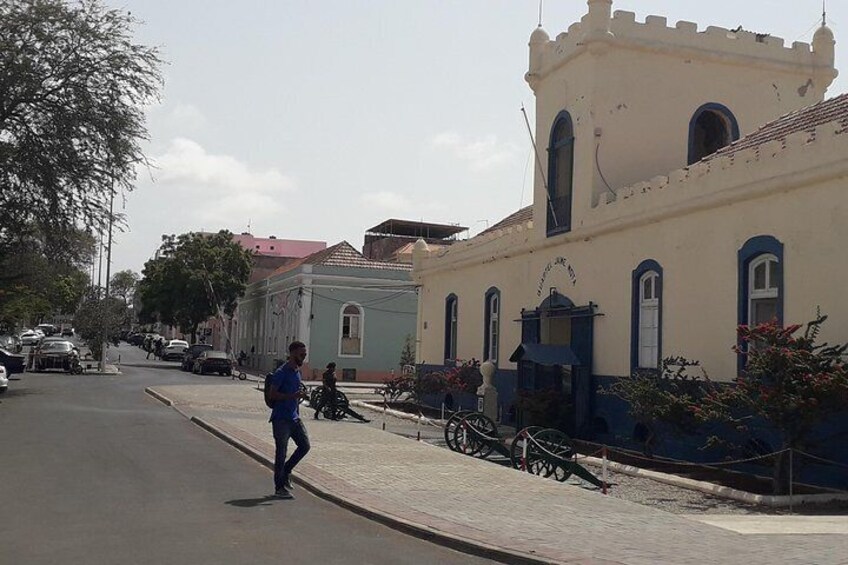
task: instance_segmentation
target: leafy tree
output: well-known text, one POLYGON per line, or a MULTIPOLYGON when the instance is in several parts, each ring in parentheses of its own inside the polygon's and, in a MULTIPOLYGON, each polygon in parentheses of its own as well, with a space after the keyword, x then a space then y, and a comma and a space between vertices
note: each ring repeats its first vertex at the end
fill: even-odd
POLYGON ((630 416, 646 431, 640 439, 644 455, 652 458, 655 448, 661 443, 664 433, 684 432, 694 433, 698 426, 698 420, 690 409, 704 394, 702 375, 691 373, 690 369, 700 366, 698 362, 679 357, 668 357, 663 359, 659 370, 637 370, 630 378, 620 379, 600 393, 617 396, 627 402, 630 416))
POLYGON ((138 317, 143 321, 158 320, 171 325, 177 325, 195 341, 197 326, 218 312, 219 308, 230 315, 234 312, 238 299, 244 292, 252 268, 252 253, 233 241, 232 234, 226 230, 214 234, 189 233, 177 236, 165 235, 156 257, 145 264, 143 277, 138 286, 142 304, 142 314, 138 317))
POLYGON ((414 337, 410 334, 406 334, 404 344, 400 356, 400 364, 401 372, 405 366, 415 366, 415 361, 416 349, 414 337))
POLYGON ((79 309, 74 318, 74 328, 76 332, 90 349, 95 360, 100 360, 103 345, 104 329, 109 343, 117 343, 125 316, 126 306, 120 299, 112 298, 86 300, 79 309))
POLYGON ((0 254, 11 252, 32 227, 39 228, 52 245, 60 245, 66 233, 105 225, 109 218, 109 197, 119 191, 131 191, 139 163, 146 163, 139 144, 147 138, 144 107, 157 98, 161 83, 159 51, 134 43, 132 33, 138 22, 129 12, 106 8, 100 0, 6 0, 0 3, 0 178, 0 254))
POLYGON ((127 306, 132 304, 137 285, 140 278, 138 274, 133 271, 128 269, 116 273, 112 276, 110 284, 110 293, 111 295, 122 299, 127 306))
MULTIPOLYGON (((844 411, 848 401, 848 369, 844 361, 848 344, 829 345, 816 343, 822 326, 828 316, 819 315, 807 324, 803 332, 799 334, 804 325, 782 326, 775 321, 758 325, 754 327, 740 326, 737 331, 741 344, 734 349, 748 356, 744 374, 735 380, 734 386, 710 386, 702 401, 692 406, 691 410, 701 421, 729 423, 742 432, 750 432, 751 426, 760 421, 779 433, 781 440, 780 450, 791 449, 808 449, 814 429, 832 415, 844 411)), ((788 492, 789 480, 789 452, 784 452, 774 458, 773 473, 775 492, 781 494, 788 492)), ((723 443, 722 438, 712 437, 710 443, 723 443)))

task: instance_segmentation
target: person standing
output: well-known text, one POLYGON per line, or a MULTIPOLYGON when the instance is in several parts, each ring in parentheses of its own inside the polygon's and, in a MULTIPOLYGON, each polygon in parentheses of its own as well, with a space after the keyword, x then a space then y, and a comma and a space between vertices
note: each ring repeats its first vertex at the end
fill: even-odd
POLYGON ((329 405, 330 409, 325 415, 329 413, 331 419, 336 419, 337 393, 337 379, 335 375, 336 363, 331 361, 326 367, 326 371, 322 375, 323 392, 319 406, 315 410, 314 418, 318 419, 321 412, 329 405))
POLYGON ((275 496, 285 499, 292 499, 290 476, 293 469, 308 452, 311 448, 306 429, 299 415, 299 399, 307 395, 301 388, 301 375, 300 368, 303 364, 307 355, 306 345, 296 340, 289 345, 287 362, 279 366, 273 375, 268 395, 273 404, 270 420, 272 426, 275 443, 275 453, 274 476, 275 496), (289 438, 295 442, 296 449, 290 458, 286 460, 289 438))

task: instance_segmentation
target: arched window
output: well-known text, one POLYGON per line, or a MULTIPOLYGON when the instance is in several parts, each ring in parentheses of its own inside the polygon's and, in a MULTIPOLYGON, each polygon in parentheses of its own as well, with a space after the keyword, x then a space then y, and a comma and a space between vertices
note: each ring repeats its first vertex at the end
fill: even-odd
POLYGON ((492 287, 486 292, 484 305, 485 305, 484 351, 483 359, 497 364, 499 349, 499 333, 500 305, 500 291, 496 288, 492 287))
POLYGON ((571 226, 571 212, 573 196, 573 180, 574 140, 573 123, 568 112, 562 111, 557 117, 553 124, 548 152, 549 164, 548 187, 547 226, 547 235, 569 231, 571 226))
POLYGON ((749 268, 748 295, 748 324, 752 326, 771 321, 777 319, 777 306, 779 298, 779 263, 777 257, 771 254, 762 254, 751 262, 749 268))
POLYGON ((721 104, 710 103, 702 106, 698 109, 690 120, 689 133, 689 149, 688 164, 695 163, 739 139, 739 129, 737 121, 731 111, 721 104))
POLYGON ((361 357, 363 349, 363 324, 364 320, 363 311, 359 305, 350 303, 343 306, 341 310, 339 356, 356 357, 361 357))
MULTIPOLYGON (((773 236, 761 235, 749 239, 738 252, 738 317, 737 321, 739 325, 755 325, 777 319, 778 325, 783 323, 784 298, 783 283, 784 262, 783 253, 783 244, 773 236)), ((737 368, 741 375, 745 367, 746 355, 739 353, 737 368)), ((744 343, 738 342, 739 347, 744 343)))
POLYGON ((455 360, 457 356, 458 312, 458 298, 453 293, 446 298, 445 307, 445 339, 444 356, 445 360, 455 360))
POLYGON ((631 369, 658 369, 662 348, 662 268, 655 260, 645 260, 632 272, 632 310, 631 333, 631 369))

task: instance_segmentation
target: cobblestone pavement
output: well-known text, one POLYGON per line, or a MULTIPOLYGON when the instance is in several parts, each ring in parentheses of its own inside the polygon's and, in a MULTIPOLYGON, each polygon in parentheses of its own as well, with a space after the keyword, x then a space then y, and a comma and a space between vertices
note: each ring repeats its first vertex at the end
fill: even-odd
MULTIPOLYGON (((848 564, 848 535, 799 534, 745 535, 635 503, 534 476, 464 456, 354 422, 312 421, 310 409, 303 410, 314 449, 295 471, 300 479, 332 491, 350 504, 489 547, 496 547, 550 562, 653 564, 760 564, 789 563, 848 564)), ((171 400, 176 408, 191 416, 197 416, 272 457, 273 442, 262 398, 253 385, 228 385, 176 386, 156 387, 156 392, 171 400)), ((780 531, 794 531, 790 526, 780 531)))

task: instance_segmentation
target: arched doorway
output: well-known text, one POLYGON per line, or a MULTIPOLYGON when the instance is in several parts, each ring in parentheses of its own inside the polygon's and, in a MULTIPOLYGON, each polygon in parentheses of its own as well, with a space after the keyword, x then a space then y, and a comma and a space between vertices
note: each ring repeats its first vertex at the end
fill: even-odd
MULTIPOLYGON (((545 391, 560 392, 565 400, 571 403, 571 407, 563 407, 568 414, 563 431, 576 437, 588 437, 591 433, 591 425, 593 413, 594 385, 592 373, 593 361, 593 332, 597 306, 591 302, 584 306, 577 306, 567 297, 552 289, 551 293, 535 310, 522 310, 522 343, 509 359, 518 365, 517 391, 526 395, 544 395, 545 391)), ((532 424, 519 411, 517 422, 518 427, 532 424)))

